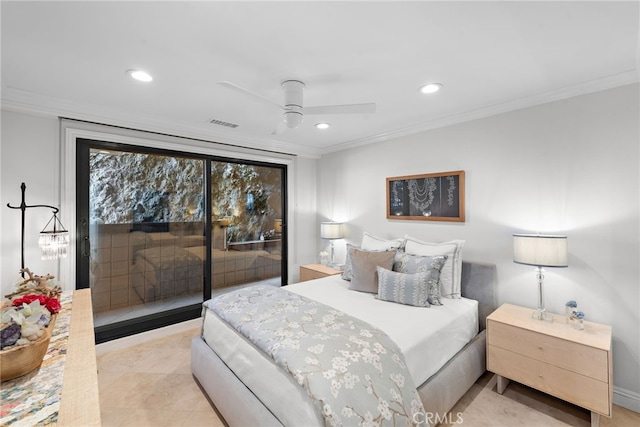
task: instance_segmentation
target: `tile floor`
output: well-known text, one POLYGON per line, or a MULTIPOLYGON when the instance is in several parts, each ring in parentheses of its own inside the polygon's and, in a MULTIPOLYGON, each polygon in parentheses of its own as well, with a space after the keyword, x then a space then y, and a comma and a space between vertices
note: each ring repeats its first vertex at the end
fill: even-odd
POLYGON ((113 426, 151 426, 155 427, 166 426, 225 426, 193 378, 190 369, 190 339, 199 333, 199 329, 195 328, 190 330, 126 348, 99 354, 97 360, 102 425, 106 427, 113 426))
MULTIPOLYGON (((510 382, 503 395, 499 395, 496 391, 496 377, 492 373, 486 372, 449 412, 454 415, 440 426, 509 427, 590 427, 590 413, 586 410, 515 382, 510 382), (459 412, 461 422, 456 423, 459 412)), ((600 417, 600 427, 630 427, 640 425, 640 414, 618 406, 614 405, 612 418, 600 417)))
MULTIPOLYGON (((131 319, 160 312, 195 304, 202 302, 202 295, 186 295, 166 300, 153 302, 101 312, 94 315, 94 326, 96 327, 131 319)), ((281 279, 279 276, 274 278, 262 280, 241 285, 230 286, 213 289, 212 296, 214 296, 245 286, 257 284, 267 284, 275 286, 280 286, 281 279)))
MULTIPOLYGON (((206 426, 217 427, 226 425, 207 399, 191 375, 190 366, 190 340, 200 332, 196 323, 191 323, 189 328, 177 333, 140 343, 145 337, 131 338, 128 343, 137 343, 119 348, 108 343, 97 346, 98 375, 102 422, 103 426, 154 426, 206 426)), ((496 381, 492 374, 488 373, 480 378, 451 411, 452 415, 442 426, 493 427, 560 427, 565 426, 586 427, 590 425, 590 416, 587 411, 524 386, 511 382, 503 395, 495 393, 496 381)), ((601 417, 600 427, 627 427, 640 425, 640 414, 615 405, 612 419, 601 417)))
POLYGON ((200 303, 202 302, 202 295, 185 295, 187 296, 178 297, 167 300, 151 302, 102 312, 94 314, 94 327, 102 326, 127 320, 173 309, 200 303))

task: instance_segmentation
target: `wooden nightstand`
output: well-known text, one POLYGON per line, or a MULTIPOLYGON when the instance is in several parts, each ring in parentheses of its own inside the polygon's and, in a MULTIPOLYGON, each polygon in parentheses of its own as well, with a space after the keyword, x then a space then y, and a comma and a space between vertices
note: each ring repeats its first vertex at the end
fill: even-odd
POLYGON ((300 282, 306 281, 319 278, 340 274, 343 272, 325 265, 319 264, 309 264, 300 266, 300 282))
POLYGON ((533 310, 509 304, 504 304, 487 317, 487 369, 498 376, 497 390, 501 395, 511 379, 587 409, 591 411, 591 426, 598 426, 600 414, 611 417, 613 384, 612 375, 611 327, 591 322, 584 322, 584 330, 576 330, 566 323, 564 316, 552 314, 553 322, 540 321, 531 317, 533 310))

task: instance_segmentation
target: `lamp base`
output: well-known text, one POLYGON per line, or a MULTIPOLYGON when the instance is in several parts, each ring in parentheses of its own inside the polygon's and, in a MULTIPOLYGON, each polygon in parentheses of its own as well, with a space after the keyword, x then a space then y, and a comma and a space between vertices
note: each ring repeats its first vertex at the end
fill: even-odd
POLYGON ((541 309, 537 308, 532 314, 532 318, 543 321, 549 322, 553 322, 553 318, 547 313, 545 309, 541 309))

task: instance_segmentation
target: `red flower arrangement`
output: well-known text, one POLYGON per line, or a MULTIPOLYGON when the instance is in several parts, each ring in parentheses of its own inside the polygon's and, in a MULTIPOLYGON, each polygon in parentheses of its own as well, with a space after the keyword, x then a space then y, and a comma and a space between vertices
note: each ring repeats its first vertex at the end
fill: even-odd
POLYGON ((22 304, 29 304, 36 300, 38 300, 41 306, 43 306, 52 314, 58 313, 61 309, 61 305, 58 299, 49 297, 44 295, 33 294, 29 294, 16 299, 12 300, 12 305, 18 307, 22 306, 22 304))

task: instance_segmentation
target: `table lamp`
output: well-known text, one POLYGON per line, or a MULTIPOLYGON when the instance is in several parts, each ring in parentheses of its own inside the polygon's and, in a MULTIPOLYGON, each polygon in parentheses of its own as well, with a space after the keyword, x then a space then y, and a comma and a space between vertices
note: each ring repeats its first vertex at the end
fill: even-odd
POLYGON ((543 267, 568 267, 568 261, 567 237, 563 235, 521 234, 514 234, 513 251, 513 259, 515 263, 536 266, 537 270, 538 288, 538 303, 537 308, 532 315, 535 319, 547 321, 553 321, 545 309, 543 291, 543 267))
POLYGON ((335 265, 334 258, 334 240, 343 238, 342 223, 334 222, 322 222, 320 232, 321 230, 321 239, 329 239, 331 244, 330 247, 330 264, 331 266, 335 265))

